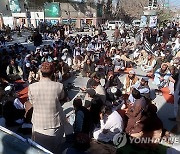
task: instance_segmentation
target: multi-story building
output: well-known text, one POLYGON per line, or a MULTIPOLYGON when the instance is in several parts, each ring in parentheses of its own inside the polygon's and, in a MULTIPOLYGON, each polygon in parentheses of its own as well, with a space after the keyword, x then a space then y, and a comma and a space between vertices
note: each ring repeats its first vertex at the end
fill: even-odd
POLYGON ((104 21, 102 6, 103 5, 98 4, 96 5, 92 3, 83 3, 75 2, 71 2, 69 3, 57 3, 45 4, 49 6, 47 7, 43 7, 46 8, 41 10, 43 11, 31 11, 31 23, 36 27, 39 21, 41 20, 45 21, 50 22, 53 24, 56 23, 69 24, 73 24, 76 26, 74 27, 80 28, 83 23, 86 23, 90 25, 94 25, 96 26, 99 24, 103 23, 104 21), (46 13, 46 10, 51 11, 52 8, 53 10, 53 6, 51 6, 55 4, 59 6, 59 9, 57 15, 55 15, 52 13, 46 13))
POLYGON ((94 25, 96 26, 104 22, 103 9, 102 4, 88 3, 75 2, 61 3, 45 3, 40 6, 37 6, 37 4, 36 0, 27 0, 29 1, 21 0, 0 0, 0 12, 2 17, 2 21, 0 17, 0 26, 3 23, 7 25, 8 23, 11 27, 13 26, 22 25, 27 26, 31 24, 35 27, 37 27, 40 21, 44 21, 51 22, 52 24, 56 23, 69 24, 74 24, 76 28, 80 28, 83 23, 86 23, 90 25, 94 25), (54 16, 53 13, 51 9, 57 9, 54 11, 58 11, 58 14, 54 16), (56 8, 52 5, 56 4, 57 8, 56 8), (47 8, 48 4, 51 7, 47 8), (47 16, 47 11, 49 11, 49 13, 47 16))

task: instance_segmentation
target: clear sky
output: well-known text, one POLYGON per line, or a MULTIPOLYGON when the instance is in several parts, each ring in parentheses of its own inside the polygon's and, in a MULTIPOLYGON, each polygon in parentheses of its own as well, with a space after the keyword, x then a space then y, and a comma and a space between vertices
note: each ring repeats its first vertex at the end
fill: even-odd
MULTIPOLYGON (((175 7, 180 9, 180 0, 169 0, 170 4, 171 7, 175 7)), ((167 1, 168 0, 166 0, 166 1, 167 1)))

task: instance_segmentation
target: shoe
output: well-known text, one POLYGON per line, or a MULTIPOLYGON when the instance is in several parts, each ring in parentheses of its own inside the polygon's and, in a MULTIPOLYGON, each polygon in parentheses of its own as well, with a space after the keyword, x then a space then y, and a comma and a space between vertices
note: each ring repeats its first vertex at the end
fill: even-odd
POLYGON ((174 117, 172 118, 168 118, 168 120, 172 121, 176 121, 176 118, 174 117))

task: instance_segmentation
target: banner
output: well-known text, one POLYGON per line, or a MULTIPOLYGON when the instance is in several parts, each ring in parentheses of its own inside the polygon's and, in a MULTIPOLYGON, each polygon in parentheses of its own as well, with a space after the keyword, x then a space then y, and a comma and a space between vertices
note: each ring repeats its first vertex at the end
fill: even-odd
POLYGON ((60 17, 60 7, 59 3, 46 3, 44 7, 45 9, 44 8, 45 13, 45 17, 60 17))
POLYGON ((13 17, 3 17, 4 25, 6 25, 7 26, 8 24, 10 28, 13 28, 14 26, 14 22, 13 17))
POLYGON ((97 17, 102 17, 103 12, 103 8, 102 4, 99 4, 98 2, 97 7, 97 17))
POLYGON ((20 9, 19 1, 17 0, 9 0, 9 6, 12 13, 17 13, 21 12, 21 7, 20 9))
POLYGON ((147 25, 147 17, 145 16, 141 16, 140 28, 141 27, 146 27, 147 25))
POLYGON ((157 16, 150 16, 149 27, 156 27, 157 25, 157 16))

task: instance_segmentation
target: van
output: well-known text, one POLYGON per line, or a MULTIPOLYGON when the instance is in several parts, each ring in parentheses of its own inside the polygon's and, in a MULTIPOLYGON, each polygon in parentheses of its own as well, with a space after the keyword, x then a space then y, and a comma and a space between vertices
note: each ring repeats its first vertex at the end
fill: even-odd
POLYGON ((120 27, 125 24, 124 23, 123 21, 109 21, 107 27, 108 29, 113 30, 114 30, 116 26, 120 27))
POLYGON ((139 27, 141 22, 141 20, 133 20, 132 25, 135 27, 139 27))

